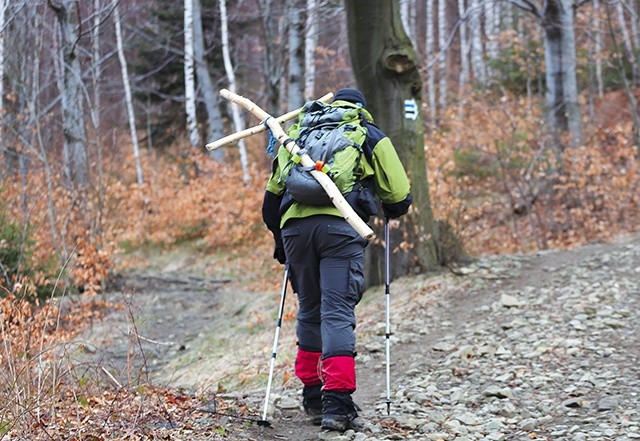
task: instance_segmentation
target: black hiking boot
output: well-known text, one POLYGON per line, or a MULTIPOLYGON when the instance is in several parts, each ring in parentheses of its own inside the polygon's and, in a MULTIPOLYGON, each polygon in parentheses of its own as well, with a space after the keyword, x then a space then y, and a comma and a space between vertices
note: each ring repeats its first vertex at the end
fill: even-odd
POLYGON ((303 407, 306 415, 310 417, 310 422, 314 425, 320 425, 322 421, 322 397, 321 384, 317 385, 311 386, 304 386, 302 393, 303 399, 303 407))
POLYGON ((350 393, 346 392, 324 391, 322 399, 323 415, 321 425, 322 429, 338 431, 343 432, 350 429, 358 431, 363 429, 363 424, 359 421, 357 411, 359 409, 353 401, 350 393))

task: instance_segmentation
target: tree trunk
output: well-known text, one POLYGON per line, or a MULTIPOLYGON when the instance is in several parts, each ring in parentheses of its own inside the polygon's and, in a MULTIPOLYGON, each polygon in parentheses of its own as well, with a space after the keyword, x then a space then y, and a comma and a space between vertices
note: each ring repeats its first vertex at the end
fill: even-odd
POLYGON ((88 182, 85 123, 84 118, 82 73, 80 63, 77 54, 79 34, 77 8, 76 2, 72 0, 62 0, 58 2, 50 1, 49 5, 55 11, 60 27, 60 45, 62 97, 62 109, 64 140, 63 149, 63 155, 65 175, 69 183, 85 186, 88 182))
MULTIPOLYGON (((431 60, 435 55, 435 44, 434 13, 434 0, 427 0, 426 9, 426 59, 431 60)), ((433 63, 429 63, 429 66, 427 74, 428 78, 427 82, 428 90, 428 101, 429 103, 428 110, 431 122, 435 124, 437 116, 437 105, 436 82, 436 70, 433 63)))
MULTIPOLYGON (((427 270, 438 265, 436 246, 438 233, 431 210, 425 160, 423 122, 420 110, 422 100, 421 93, 422 85, 415 51, 401 24, 398 0, 381 0, 373 2, 366 0, 352 0, 346 2, 347 24, 351 61, 358 85, 367 98, 368 106, 379 125, 394 143, 412 183, 413 208, 392 231, 390 246, 393 250, 392 277, 411 273, 414 269, 427 270), (404 113, 407 106, 415 108, 415 113, 404 113), (379 20, 384 16, 388 20, 379 20)), ((381 283, 384 279, 384 252, 380 245, 372 244, 368 247, 366 277, 368 285, 381 283)), ((382 237, 380 223, 377 227, 378 237, 382 237)))
MULTIPOLYGON (((220 0, 221 26, 222 48, 225 69, 229 83, 228 88, 232 93, 237 93, 236 79, 230 55, 228 32, 228 24, 226 4, 226 0, 220 0)), ((240 139, 238 143, 241 165, 243 173, 243 180, 246 184, 250 179, 248 168, 248 161, 244 139, 240 139)), ((232 118, 235 132, 243 131, 244 125, 239 109, 236 105, 231 105, 232 118)))
POLYGON ((484 51, 482 37, 482 23, 481 18, 482 10, 480 0, 472 0, 470 7, 470 17, 471 47, 471 66, 475 82, 483 86, 486 82, 486 67, 484 61, 484 51))
POLYGON ((264 69, 266 88, 266 92, 267 112, 272 115, 278 115, 282 113, 280 107, 280 88, 282 73, 282 67, 284 63, 283 51, 279 50, 282 43, 282 20, 278 19, 279 15, 278 11, 273 7, 273 0, 260 0, 261 14, 263 19, 264 35, 264 69))
MULTIPOLYGON (((7 7, 7 0, 0 0, 0 114, 2 114, 4 106, 4 67, 5 63, 4 50, 5 37, 6 33, 4 30, 5 26, 5 11, 7 7)), ((3 138, 0 134, 0 149, 2 146, 2 140, 3 138)))
MULTIPOLYGON (((577 145, 582 141, 581 114, 578 102, 578 97, 576 73, 576 55, 574 23, 573 19, 574 15, 572 0, 549 0, 546 4, 543 14, 542 24, 545 32, 545 57, 547 90, 546 99, 548 108, 550 125, 558 137, 561 132, 569 131, 570 145, 577 145)), ((562 143, 558 142, 559 149, 563 148, 562 143)))
POLYGON ((439 53, 439 102, 441 111, 444 111, 448 104, 448 87, 447 42, 448 26, 447 19, 446 0, 438 0, 438 31, 439 53))
POLYGON ((120 16, 118 6, 118 0, 113 0, 115 29, 118 55, 121 68, 121 72, 125 95, 125 99, 131 138, 137 179, 138 184, 141 185, 144 183, 143 173, 141 163, 138 139, 135 123, 135 115, 128 71, 127 63, 124 51, 120 20, 120 16))
POLYGON ((634 81, 637 76, 636 71, 637 67, 635 59, 635 50, 634 46, 632 42, 632 37, 627 25, 626 15, 625 15, 623 2, 621 0, 616 2, 616 12, 620 30, 622 35, 622 39, 626 50, 626 54, 632 67, 634 81))
POLYGON ((184 0, 184 70, 185 92, 185 106, 187 127, 190 145, 194 147, 198 146, 200 141, 198 132, 196 111, 195 92, 194 61, 193 28, 193 4, 194 0, 184 0))
POLYGON ((630 85, 627 79, 626 72, 622 51, 618 44, 615 31, 613 27, 610 8, 608 4, 605 3, 606 15, 608 28, 612 43, 614 55, 621 80, 628 98, 632 115, 633 125, 633 141, 636 146, 640 146, 640 113, 638 109, 638 104, 630 85))
MULTIPOLYGON (((497 12, 497 8, 498 2, 495 0, 489 0, 484 3, 484 26, 486 38, 486 50, 488 58, 490 61, 498 58, 498 42, 497 38, 499 21, 498 23, 496 19, 498 15, 497 12)), ((492 75, 491 67, 490 65, 486 67, 488 80, 491 81, 492 75)))
POLYGON ((307 0, 307 16, 305 30, 305 69, 304 73, 305 77, 304 96, 305 101, 310 101, 315 99, 315 52, 318 40, 318 7, 317 0, 307 0))
POLYGON ((288 105, 288 110, 293 110, 301 107, 304 103, 304 84, 303 80, 304 74, 304 59, 305 55, 304 48, 304 24, 302 18, 303 5, 302 0, 287 0, 286 5, 287 9, 288 31, 289 38, 288 45, 289 60, 288 105))
POLYGON ((469 79, 469 47, 467 39, 467 30, 468 14, 465 5, 465 0, 458 0, 458 10, 459 16, 462 21, 459 28, 460 50, 460 70, 458 83, 459 85, 459 94, 462 99, 464 93, 464 89, 469 79))
POLYGON ((601 31, 601 24, 600 13, 601 9, 600 0, 594 0, 594 40, 594 55, 593 59, 595 64, 595 74, 597 85, 598 95, 601 99, 604 95, 604 89, 602 73, 602 51, 603 43, 601 31))
POLYGON ((416 45, 416 28, 415 24, 416 19, 415 12, 415 0, 400 0, 400 10, 402 23, 404 27, 406 33, 409 37, 411 41, 414 46, 416 45))
POLYGON ((93 100, 91 112, 91 117, 95 133, 95 137, 97 168, 97 178, 98 202, 97 211, 98 215, 96 221, 95 229, 98 233, 102 233, 102 228, 104 201, 104 172, 102 152, 101 123, 101 88, 100 79, 102 73, 100 39, 101 33, 102 11, 101 0, 94 0, 94 19, 92 33, 92 61, 93 65, 92 72, 93 100))
MULTIPOLYGON (((223 137, 223 132, 222 117, 219 108, 220 100, 209 71, 205 56, 205 43, 202 23, 201 0, 194 0, 193 5, 193 27, 194 55, 197 78, 207 114, 208 129, 207 138, 207 143, 223 137)), ((210 152, 210 156, 217 161, 224 162, 224 151, 221 149, 216 149, 210 152)))

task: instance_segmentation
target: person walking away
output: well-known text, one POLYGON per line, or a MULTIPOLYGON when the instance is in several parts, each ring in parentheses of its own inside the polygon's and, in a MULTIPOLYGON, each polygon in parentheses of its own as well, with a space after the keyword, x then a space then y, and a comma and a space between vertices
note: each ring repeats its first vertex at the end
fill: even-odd
MULTIPOLYGON (((294 157, 284 148, 279 148, 274 162, 271 176, 266 187, 262 210, 263 220, 273 234, 275 245, 273 257, 283 264, 289 264, 291 285, 298 296, 297 328, 298 349, 295 364, 295 373, 303 385, 303 408, 314 424, 320 424, 323 429, 342 431, 361 428, 352 394, 356 389, 355 348, 356 307, 364 293, 364 251, 367 243, 344 219, 336 208, 326 201, 318 205, 309 201, 301 202, 292 198, 293 189, 288 189, 287 179, 294 157)), ((338 91, 328 109, 322 109, 324 116, 329 111, 351 111, 358 115, 358 124, 342 133, 363 151, 352 170, 355 183, 345 197, 365 221, 378 210, 374 194, 379 198, 385 218, 398 218, 408 212, 411 201, 409 180, 390 139, 374 124, 372 116, 366 109, 365 97, 358 89, 346 88, 338 91)), ((314 111, 321 103, 307 103, 297 123, 287 132, 303 150, 312 143, 305 122, 322 119, 322 115, 316 117, 314 111)))

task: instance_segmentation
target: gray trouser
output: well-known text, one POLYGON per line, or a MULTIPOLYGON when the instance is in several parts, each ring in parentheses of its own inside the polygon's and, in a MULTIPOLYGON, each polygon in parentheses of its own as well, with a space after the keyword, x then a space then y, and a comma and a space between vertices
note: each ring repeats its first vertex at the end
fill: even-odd
POLYGON ((355 355, 355 330, 356 322, 354 308, 361 299, 364 289, 364 249, 367 244, 345 220, 335 216, 319 215, 306 218, 289 220, 282 230, 282 234, 287 260, 290 266, 291 282, 294 290, 298 295, 299 305, 297 331, 298 342, 301 349, 308 351, 322 352, 324 358, 341 355, 355 355))

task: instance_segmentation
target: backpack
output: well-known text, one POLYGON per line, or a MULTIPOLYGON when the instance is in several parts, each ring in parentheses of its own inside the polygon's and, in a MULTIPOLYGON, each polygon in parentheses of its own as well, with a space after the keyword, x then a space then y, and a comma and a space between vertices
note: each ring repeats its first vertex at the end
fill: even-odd
POLYGON ((322 169, 332 180, 345 197, 355 189, 361 189, 356 184, 366 177, 363 149, 367 134, 366 121, 370 116, 363 108, 334 106, 317 101, 306 103, 296 124, 289 129, 288 134, 301 149, 297 154, 292 156, 283 171, 285 187, 292 199, 303 204, 316 206, 331 205, 331 201, 325 191, 309 171, 315 169, 322 169), (306 152, 317 165, 314 167, 305 167, 300 164, 300 159, 306 152))

